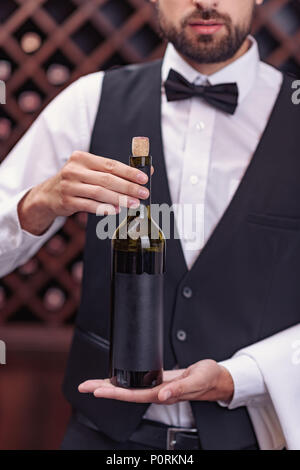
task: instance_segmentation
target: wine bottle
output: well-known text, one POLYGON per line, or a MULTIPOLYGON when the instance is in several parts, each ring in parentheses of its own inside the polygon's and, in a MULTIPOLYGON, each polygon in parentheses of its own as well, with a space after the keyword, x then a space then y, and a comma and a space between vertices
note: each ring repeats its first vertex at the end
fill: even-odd
POLYGON ((72 265, 71 270, 71 274, 74 281, 79 284, 81 283, 83 275, 83 261, 77 261, 72 265))
POLYGON ((22 37, 20 43, 21 47, 25 53, 30 54, 34 53, 35 52, 40 48, 42 43, 42 39, 40 35, 33 31, 32 31, 25 33, 22 37))
POLYGON ((150 388, 162 383, 163 363, 163 285, 165 269, 166 241, 163 233, 151 216, 151 170, 152 158, 149 154, 149 139, 145 137, 134 137, 132 143, 132 154, 129 160, 129 165, 147 173, 148 181, 145 185, 149 191, 149 198, 140 201, 139 207, 135 209, 131 208, 127 209, 127 215, 113 234, 111 244, 111 305, 109 374, 111 383, 124 388, 150 388))
POLYGON ((5 306, 6 302, 6 298, 7 296, 5 290, 3 286, 0 286, 0 310, 2 310, 5 306))
POLYGON ((0 117, 0 140, 4 140, 8 139, 11 133, 12 129, 12 125, 11 121, 7 118, 3 117, 0 117))
POLYGON ((6 82, 10 77, 12 73, 12 66, 10 61, 6 60, 0 60, 0 80, 2 80, 6 82))
POLYGON ((56 287, 50 287, 46 292, 44 298, 44 304, 47 310, 52 311, 58 310, 63 307, 64 303, 65 303, 66 297, 63 291, 60 289, 56 287))
POLYGON ((24 91, 19 95, 18 99, 18 103, 21 110, 26 113, 33 113, 37 111, 41 106, 42 104, 42 100, 39 94, 35 91, 24 91))
POLYGON ((49 241, 46 245, 46 249, 48 253, 54 256, 61 256, 64 251, 66 248, 66 243, 64 239, 61 235, 57 234, 49 240, 49 241))
POLYGON ((23 91, 20 95, 18 99, 18 103, 20 107, 20 109, 26 113, 35 113, 42 105, 42 99, 39 94, 35 91, 31 91, 29 90, 27 91, 23 91))
POLYGON ((25 277, 30 276, 36 273, 38 270, 39 265, 37 260, 36 258, 32 258, 19 268, 18 270, 21 275, 25 277))
POLYGON ((70 72, 67 66, 66 66, 62 64, 57 64, 55 63, 50 65, 47 71, 47 76, 49 83, 55 86, 59 86, 64 84, 69 80, 70 76, 70 72))

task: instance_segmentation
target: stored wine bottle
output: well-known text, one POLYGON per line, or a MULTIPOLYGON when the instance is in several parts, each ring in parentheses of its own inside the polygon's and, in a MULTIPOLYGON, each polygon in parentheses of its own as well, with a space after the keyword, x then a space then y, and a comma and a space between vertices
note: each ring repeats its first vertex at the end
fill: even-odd
POLYGON ((76 261, 72 266, 71 271, 72 277, 75 282, 79 284, 81 283, 83 275, 83 261, 76 261))
POLYGON ((111 280, 110 379, 112 384, 126 388, 150 388, 162 383, 163 353, 163 284, 165 268, 166 240, 162 232, 151 216, 151 170, 152 158, 149 154, 149 139, 144 137, 134 137, 132 143, 132 154, 129 161, 130 166, 137 168, 146 173, 149 179, 146 186, 150 194, 147 200, 140 200, 140 206, 136 209, 129 208, 126 217, 116 230, 112 237, 111 280))
POLYGON ((50 65, 47 71, 47 76, 49 83, 55 86, 63 85, 64 84, 69 80, 70 76, 70 71, 67 66, 66 66, 62 64, 57 64, 55 63, 50 65))
POLYGON ((0 140, 4 140, 8 139, 11 133, 12 129, 12 124, 10 120, 4 117, 0 117, 0 140))
POLYGON ((6 302, 6 298, 7 296, 5 290, 3 286, 0 286, 0 310, 2 310, 5 306, 6 302))
POLYGON ((44 298, 44 304, 47 310, 52 311, 58 310, 63 307, 64 303, 65 303, 66 297, 64 293, 61 289, 54 287, 50 287, 46 292, 44 298))
POLYGON ((7 81, 10 77, 12 73, 12 66, 10 61, 6 60, 0 60, 0 80, 7 81))
POLYGON ((49 240, 49 241, 46 245, 46 249, 49 254, 56 256, 61 256, 64 251, 66 248, 66 243, 64 239, 61 235, 57 234, 49 240))
POLYGON ((20 43, 21 47, 25 53, 30 54, 31 54, 37 51, 40 47, 42 43, 42 39, 40 35, 33 31, 29 31, 31 32, 26 32, 22 37, 20 43))
POLYGON ((37 111, 41 106, 42 104, 42 100, 39 94, 35 91, 24 91, 19 95, 18 102, 20 108, 23 112, 28 113, 33 113, 37 111))
POLYGON ((19 268, 18 271, 21 275, 25 277, 30 276, 34 274, 38 271, 39 266, 38 261, 36 258, 32 258, 19 268))

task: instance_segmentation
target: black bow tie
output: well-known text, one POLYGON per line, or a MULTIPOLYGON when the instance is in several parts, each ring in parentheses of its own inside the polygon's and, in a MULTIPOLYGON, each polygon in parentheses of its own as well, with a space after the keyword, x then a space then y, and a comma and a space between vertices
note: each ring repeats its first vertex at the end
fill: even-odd
POLYGON ((175 70, 171 69, 167 79, 164 84, 168 101, 172 101, 186 99, 195 96, 201 97, 213 106, 230 114, 234 114, 238 104, 238 87, 236 83, 229 83, 214 85, 202 86, 204 85, 195 85, 187 80, 175 70))

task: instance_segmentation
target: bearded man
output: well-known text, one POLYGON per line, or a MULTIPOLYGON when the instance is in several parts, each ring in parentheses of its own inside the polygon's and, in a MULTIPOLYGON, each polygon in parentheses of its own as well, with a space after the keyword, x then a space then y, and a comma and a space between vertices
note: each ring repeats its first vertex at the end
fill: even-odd
MULTIPOLYGON (((5 228, 1 241, 1 275, 6 274, 31 257, 63 224, 68 216, 78 211, 88 212, 82 293, 63 389, 73 411, 61 449, 82 449, 282 449, 286 445, 274 407, 254 425, 248 406, 264 409, 271 399, 266 382, 270 373, 281 365, 282 378, 286 374, 285 351, 277 344, 289 344, 286 338, 299 322, 300 301, 299 290, 300 266, 300 203, 298 134, 299 110, 291 101, 292 80, 275 68, 260 61, 257 43, 250 33, 255 11, 264 0, 151 0, 157 16, 160 34, 168 43, 163 59, 90 74, 78 80, 61 93, 44 111, 6 159, 0 169, 1 193, 10 202, 0 210, 1 226, 5 228), (152 186, 152 203, 196 204, 200 207, 201 233, 196 247, 191 247, 188 237, 167 240, 167 264, 164 311, 164 382, 148 390, 127 390, 113 386, 108 380, 109 334, 110 240, 99 240, 96 235, 100 202, 118 210, 120 196, 128 196, 128 206, 148 197, 143 173, 128 166, 128 151, 132 136, 149 136, 155 171, 152 186), (270 362, 263 368, 255 358, 255 351, 270 362)), ((281 401, 288 402, 287 389, 281 401)), ((281 380, 276 377, 275 387, 279 388, 281 380)))

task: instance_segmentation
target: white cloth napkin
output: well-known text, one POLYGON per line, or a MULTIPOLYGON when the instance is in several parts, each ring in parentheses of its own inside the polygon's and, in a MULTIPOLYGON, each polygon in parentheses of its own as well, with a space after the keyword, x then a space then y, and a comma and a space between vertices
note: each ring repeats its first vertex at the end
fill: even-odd
POLYGON ((246 354, 255 360, 263 376, 268 392, 268 396, 264 402, 256 406, 251 404, 247 407, 261 450, 281 449, 285 447, 289 450, 300 450, 300 323, 259 342, 239 350, 235 355, 246 354))

